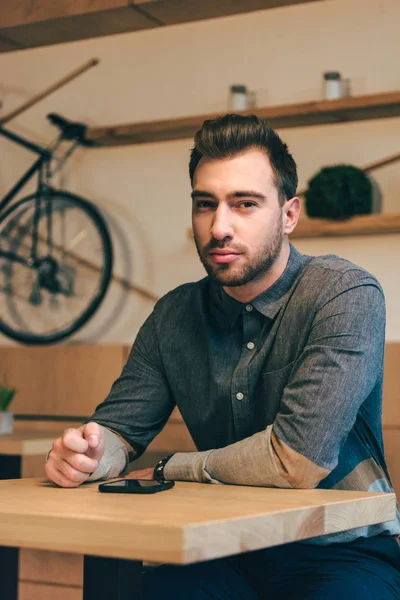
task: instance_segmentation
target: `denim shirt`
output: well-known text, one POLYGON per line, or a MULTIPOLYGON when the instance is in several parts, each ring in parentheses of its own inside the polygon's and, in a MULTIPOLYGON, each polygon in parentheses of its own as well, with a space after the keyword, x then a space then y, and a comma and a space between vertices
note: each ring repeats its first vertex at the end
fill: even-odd
MULTIPOLYGON (((361 268, 333 255, 318 257, 304 256, 291 246, 290 257, 284 273, 271 287, 248 304, 237 302, 210 278, 178 287, 160 300, 140 330, 121 375, 114 384, 109 395, 90 419, 114 430, 130 444, 138 457, 163 427, 176 404, 179 408, 199 452, 175 454, 165 466, 164 475, 169 479, 273 487, 342 489, 389 492, 392 488, 383 452, 382 427, 382 387, 385 334, 385 303, 382 289, 374 277, 361 268)), ((400 533, 399 518, 394 521, 310 540, 322 544, 380 534, 395 535, 400 533)))

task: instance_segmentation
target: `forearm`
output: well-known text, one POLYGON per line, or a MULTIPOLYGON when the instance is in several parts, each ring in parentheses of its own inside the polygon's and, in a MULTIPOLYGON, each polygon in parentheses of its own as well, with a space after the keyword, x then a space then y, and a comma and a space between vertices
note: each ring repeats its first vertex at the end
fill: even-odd
POLYGON ((96 470, 92 473, 87 481, 94 481, 102 479, 110 479, 119 476, 125 469, 128 463, 129 457, 129 450, 127 444, 123 441, 121 437, 109 429, 100 425, 104 431, 105 441, 105 447, 103 455, 96 470))
POLYGON ((279 472, 276 454, 271 440, 272 426, 269 426, 266 430, 224 448, 204 452, 184 453, 177 453, 169 460, 164 469, 165 479, 219 483, 286 488, 293 487, 292 483, 279 472))

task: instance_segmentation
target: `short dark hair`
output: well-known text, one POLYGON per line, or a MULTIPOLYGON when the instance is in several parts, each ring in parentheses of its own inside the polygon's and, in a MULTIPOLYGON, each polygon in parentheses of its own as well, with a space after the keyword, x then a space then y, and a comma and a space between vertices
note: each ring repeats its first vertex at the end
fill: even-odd
POLYGON ((206 120, 199 131, 195 134, 194 146, 191 152, 189 167, 189 172, 192 185, 196 169, 202 157, 206 157, 219 159, 229 158, 242 153, 253 148, 258 148, 265 151, 270 161, 274 175, 274 182, 277 188, 281 204, 296 195, 298 180, 296 164, 286 145, 279 136, 270 126, 255 115, 246 115, 229 114, 210 120, 206 120))

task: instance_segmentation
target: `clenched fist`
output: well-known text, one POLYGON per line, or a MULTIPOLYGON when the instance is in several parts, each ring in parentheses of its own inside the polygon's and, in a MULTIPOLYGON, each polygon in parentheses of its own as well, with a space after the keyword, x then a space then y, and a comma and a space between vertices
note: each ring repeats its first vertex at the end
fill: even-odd
POLYGON ((104 428, 95 422, 90 422, 76 429, 66 429, 61 437, 56 439, 53 444, 45 465, 45 473, 48 479, 62 487, 77 487, 88 479, 91 473, 96 470, 104 452, 105 444, 105 439, 104 428))

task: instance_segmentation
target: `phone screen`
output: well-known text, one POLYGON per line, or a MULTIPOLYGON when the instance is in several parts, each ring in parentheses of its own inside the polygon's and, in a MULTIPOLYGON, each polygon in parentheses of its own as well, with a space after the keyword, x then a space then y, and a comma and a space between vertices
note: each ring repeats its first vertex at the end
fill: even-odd
POLYGON ((141 480, 125 479, 112 482, 100 484, 99 487, 99 491, 104 492, 127 493, 154 493, 172 488, 174 485, 173 481, 165 482, 167 481, 160 482, 153 480, 141 480))

